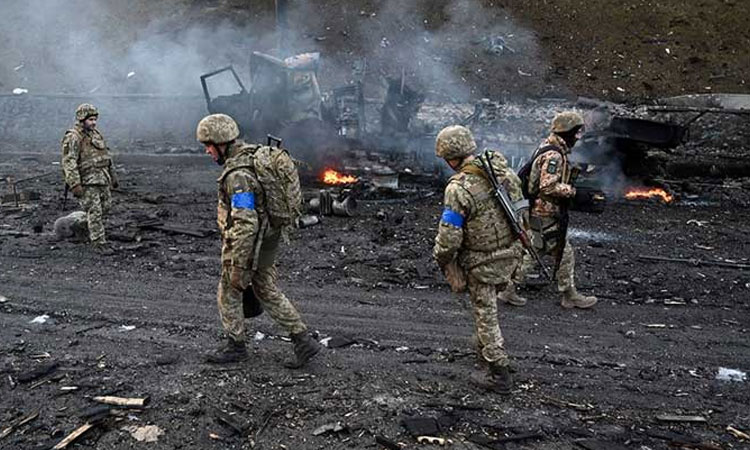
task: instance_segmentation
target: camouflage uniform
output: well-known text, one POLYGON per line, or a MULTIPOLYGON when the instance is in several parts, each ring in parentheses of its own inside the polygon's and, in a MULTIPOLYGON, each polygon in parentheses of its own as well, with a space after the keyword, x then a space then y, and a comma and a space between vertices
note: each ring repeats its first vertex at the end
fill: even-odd
MULTIPOLYGON (((440 267, 444 268, 455 259, 466 274, 471 301, 480 356, 491 365, 506 367, 509 363, 498 321, 496 298, 498 288, 504 289, 518 265, 523 251, 521 245, 512 235, 511 228, 492 195, 492 188, 484 173, 478 160, 472 159, 460 166, 456 175, 452 176, 445 190, 444 207, 433 251, 433 255, 440 267)), ((522 199, 520 180, 508 167, 507 162, 501 154, 492 151, 491 161, 499 182, 504 186, 512 200, 517 201, 522 199)))
MULTIPOLYGON (((531 208, 530 217, 533 244, 540 255, 557 255, 558 245, 560 202, 571 198, 575 195, 575 188, 569 184, 570 178, 570 167, 568 163, 568 156, 570 151, 566 143, 560 137, 553 133, 543 141, 540 147, 553 146, 561 151, 548 151, 538 156, 533 164, 529 178, 529 186, 539 187, 532 189, 539 193, 531 208)), ((556 275, 558 291, 564 292, 574 288, 574 250, 567 237, 559 268, 556 275)), ((524 254, 523 269, 516 275, 517 279, 522 279, 524 274, 534 266, 535 262, 529 254, 524 254)))
POLYGON ((75 127, 67 131, 62 140, 62 160, 61 164, 65 182, 71 190, 80 185, 83 193, 78 198, 81 207, 87 214, 89 234, 91 242, 97 244, 106 243, 104 223, 104 218, 111 206, 111 199, 110 186, 116 186, 117 181, 113 163, 107 146, 100 132, 96 129, 85 130, 80 119, 75 127))
POLYGON ((265 207, 264 193, 254 172, 253 155, 259 146, 247 144, 237 139, 227 149, 225 168, 218 180, 218 224, 222 237, 222 271, 218 289, 217 300, 223 326, 230 338, 240 342, 245 340, 245 331, 242 292, 230 284, 231 269, 239 267, 245 273, 244 286, 250 286, 263 307, 276 322, 291 334, 298 334, 307 330, 296 308, 279 289, 276 284, 277 273, 274 261, 279 246, 282 230, 271 226, 265 207))
MULTIPOLYGON (((574 250, 566 236, 561 236, 561 215, 563 207, 577 193, 571 183, 571 169, 568 159, 571 149, 577 140, 584 124, 583 116, 575 112, 567 111, 557 114, 553 120, 549 137, 542 143, 532 164, 528 182, 529 193, 537 196, 531 209, 529 222, 532 232, 533 245, 541 255, 559 255, 559 245, 564 245, 556 275, 558 289, 562 294, 561 307, 566 308, 590 308, 598 302, 595 296, 582 296, 576 291, 574 280, 574 269, 575 261, 574 250)), ((525 274, 534 264, 531 256, 526 253, 521 269, 513 277, 515 283, 521 282, 525 274)), ((511 284, 508 289, 499 296, 500 301, 515 298, 515 284, 511 284)))

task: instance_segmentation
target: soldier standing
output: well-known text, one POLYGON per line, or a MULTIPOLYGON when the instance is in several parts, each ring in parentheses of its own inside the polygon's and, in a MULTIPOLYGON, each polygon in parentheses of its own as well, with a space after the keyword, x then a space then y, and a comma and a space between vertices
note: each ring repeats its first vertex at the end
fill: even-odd
MULTIPOLYGON (((466 127, 453 125, 445 128, 438 134, 436 142, 436 154, 445 160, 457 173, 450 178, 444 194, 444 206, 433 251, 433 255, 455 292, 460 292, 468 286, 473 313, 479 357, 488 367, 488 372, 473 375, 472 380, 484 387, 505 395, 509 394, 512 387, 509 358, 504 348, 504 341, 499 325, 496 297, 499 289, 503 290, 521 261, 522 245, 512 234, 508 220, 492 195, 492 187, 480 162, 475 156, 476 144, 470 131, 466 127)), ((490 152, 490 159, 499 183, 507 192, 514 202, 523 198, 518 177, 508 166, 504 156, 497 152, 490 152)))
POLYGON ((72 193, 78 199, 82 208, 86 211, 90 240, 98 250, 108 250, 105 233, 104 218, 111 206, 111 196, 110 187, 115 188, 119 185, 109 151, 103 137, 96 127, 99 114, 97 108, 90 104, 80 104, 75 111, 76 121, 74 128, 67 130, 62 140, 62 166, 65 182, 72 193))
MULTIPOLYGON (((558 291, 562 293, 561 307, 566 308, 590 308, 598 302, 595 296, 584 296, 577 292, 574 281, 574 269, 575 261, 574 250, 567 237, 567 217, 567 207, 576 192, 570 181, 571 175, 569 156, 573 147, 582 134, 584 123, 583 117, 576 112, 568 111, 557 114, 553 119, 550 135, 545 139, 535 153, 528 182, 529 193, 536 197, 530 211, 530 223, 534 246, 540 254, 557 256, 556 273, 558 291)), ((499 294, 498 300, 510 303, 526 302, 516 292, 516 284, 510 283, 505 291, 499 294)), ((527 254, 519 274, 515 277, 515 281, 522 281, 524 273, 533 266, 532 258, 527 254)))
MULTIPOLYGON (((224 329, 228 337, 226 344, 206 355, 206 361, 214 363, 228 363, 241 361, 248 357, 245 340, 243 293, 252 295, 277 323, 289 333, 293 343, 296 360, 290 367, 301 367, 320 351, 320 344, 311 337, 296 308, 276 285, 277 272, 274 260, 284 228, 275 223, 270 213, 273 199, 269 193, 277 191, 269 184, 275 181, 266 178, 258 171, 260 155, 269 148, 248 144, 238 138, 240 133, 236 122, 228 115, 214 114, 202 118, 197 127, 197 140, 205 146, 206 152, 224 169, 218 180, 218 224, 222 238, 222 269, 217 295, 218 307, 224 329)), ((295 189, 299 190, 299 179, 293 161, 287 157, 277 159, 284 165, 277 170, 284 173, 284 179, 296 181, 295 189)))

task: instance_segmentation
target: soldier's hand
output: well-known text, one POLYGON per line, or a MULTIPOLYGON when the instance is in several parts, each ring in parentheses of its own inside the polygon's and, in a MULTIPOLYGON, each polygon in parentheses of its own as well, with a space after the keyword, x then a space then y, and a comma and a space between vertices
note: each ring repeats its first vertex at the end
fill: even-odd
POLYGON ((447 281, 451 287, 452 292, 456 293, 460 293, 465 291, 467 286, 467 282, 466 275, 462 268, 458 265, 456 261, 454 260, 443 268, 444 273, 447 281))
POLYGON ((244 291, 247 287, 246 274, 246 269, 239 267, 232 267, 230 275, 230 283, 232 287, 240 291, 244 291))
POLYGON ((81 185, 77 185, 71 189, 72 194, 77 198, 79 198, 82 196, 83 192, 81 185))
POLYGON ((113 177, 111 184, 112 188, 114 189, 118 189, 120 185, 119 180, 116 178, 118 177, 113 177))

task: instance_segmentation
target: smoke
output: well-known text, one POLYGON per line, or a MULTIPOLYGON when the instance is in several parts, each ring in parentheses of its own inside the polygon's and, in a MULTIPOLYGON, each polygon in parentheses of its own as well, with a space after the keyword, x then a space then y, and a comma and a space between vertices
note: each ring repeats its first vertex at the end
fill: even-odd
MULTIPOLYGON (((0 37, 6 43, 0 50, 0 92, 9 93, 15 88, 27 88, 30 94, 76 94, 77 101, 90 100, 98 104, 101 95, 148 94, 175 96, 195 96, 195 100, 185 104, 155 107, 124 106, 121 102, 102 112, 102 122, 108 129, 125 128, 130 139, 148 139, 158 126, 180 140, 206 110, 201 98, 200 75, 232 63, 246 86, 249 81, 249 56, 252 51, 274 52, 277 40, 274 31, 273 1, 224 0, 216 2, 179 0, 156 2, 149 0, 4 0, 0 28, 0 37), (162 117, 170 111, 183 119, 169 122, 162 117), (106 121, 118 114, 118 123, 106 121)), ((284 38, 289 44, 288 54, 317 51, 323 55, 319 81, 323 91, 362 79, 367 98, 383 99, 385 91, 384 78, 405 75, 406 83, 424 92, 429 101, 458 102, 483 96, 512 96, 514 92, 524 92, 531 81, 524 74, 534 72, 534 66, 544 67, 533 34, 513 22, 498 7, 484 7, 480 0, 354 1, 317 2, 289 0, 288 25, 284 38)), ((211 79, 212 96, 236 93, 239 87, 228 75, 211 79)), ((56 125, 60 120, 47 120, 56 125)))

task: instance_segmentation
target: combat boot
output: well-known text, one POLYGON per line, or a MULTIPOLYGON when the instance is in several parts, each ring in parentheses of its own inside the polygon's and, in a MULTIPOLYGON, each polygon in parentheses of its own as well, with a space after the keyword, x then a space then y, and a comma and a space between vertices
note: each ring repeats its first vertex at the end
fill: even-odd
POLYGON ((471 375, 471 381, 476 385, 489 391, 506 396, 511 394, 513 384, 512 379, 511 370, 509 365, 504 365, 490 364, 489 371, 477 372, 471 375))
POLYGON ((563 292, 563 297, 561 302, 561 306, 566 309, 570 309, 574 308, 585 309, 593 307, 597 303, 598 299, 594 296, 584 296, 578 293, 575 287, 572 287, 563 292))
POLYGON ((239 362, 248 358, 248 353, 244 342, 235 340, 229 337, 226 342, 217 349, 205 355, 205 361, 209 363, 220 364, 225 364, 239 362))
POLYGON ((527 301, 526 299, 518 294, 516 285, 512 281, 507 285, 506 289, 498 293, 497 299, 502 302, 513 306, 517 306, 521 307, 526 305, 527 301))
POLYGON ((98 254, 104 256, 111 256, 115 254, 115 250, 108 242, 104 241, 97 241, 92 243, 94 251, 98 254))
POLYGON ((321 348, 320 344, 306 331, 299 333, 290 335, 293 343, 293 348, 296 360, 287 364, 287 367, 296 369, 304 366, 316 355, 320 352, 321 348))

